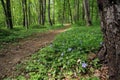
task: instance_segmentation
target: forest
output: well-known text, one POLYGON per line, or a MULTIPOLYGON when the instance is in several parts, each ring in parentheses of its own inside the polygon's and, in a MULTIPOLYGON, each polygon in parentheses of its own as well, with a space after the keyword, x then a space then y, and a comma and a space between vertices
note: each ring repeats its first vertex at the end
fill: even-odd
POLYGON ((0 0, 0 58, 0 80, 120 80, 120 0, 0 0))

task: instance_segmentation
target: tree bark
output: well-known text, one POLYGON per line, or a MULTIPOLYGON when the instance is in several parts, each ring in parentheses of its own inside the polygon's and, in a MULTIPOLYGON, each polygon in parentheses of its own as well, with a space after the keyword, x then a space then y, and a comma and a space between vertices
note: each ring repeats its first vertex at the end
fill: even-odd
POLYGON ((84 3, 82 3, 82 19, 84 22, 85 18, 85 12, 84 7, 84 3))
POLYGON ((62 24, 64 24, 65 20, 65 0, 64 0, 63 7, 62 19, 62 24))
POLYGON ((89 0, 84 0, 83 2, 84 6, 85 16, 87 26, 93 25, 92 24, 90 16, 90 11, 89 0))
POLYGON ((100 59, 104 57, 105 61, 106 59, 108 64, 109 70, 109 80, 120 80, 120 0, 98 0, 98 4, 101 17, 101 26, 103 34, 104 40, 103 48, 101 50, 98 55, 98 56, 100 59))
POLYGON ((92 3, 91 6, 92 10, 91 11, 91 20, 93 20, 93 15, 94 17, 93 13, 94 15, 94 6, 95 8, 94 3, 95 1, 94 0, 90 3, 92 3))
POLYGON ((28 25, 32 24, 31 23, 31 4, 32 4, 30 0, 28 0, 28 5, 29 3, 28 8, 28 22, 29 24, 28 25))
POLYGON ((27 4, 27 0, 22 0, 23 13, 23 26, 27 28, 28 28, 28 23, 29 25, 28 20, 28 13, 27 4))
POLYGON ((72 12, 71 8, 70 1, 68 0, 69 11, 70 15, 70 19, 71 25, 73 23, 72 16, 72 12))
POLYGON ((7 28, 12 29, 13 29, 12 17, 11 10, 11 5, 10 0, 6 0, 6 2, 3 1, 5 0, 1 0, 2 5, 4 10, 4 12, 6 19, 7 28))
POLYGON ((80 13, 80 0, 77 0, 77 19, 79 22, 80 15, 79 17, 80 13))
POLYGON ((51 26, 52 26, 53 23, 52 22, 50 12, 50 7, 51 3, 50 5, 50 0, 48 0, 48 19, 51 26))
POLYGON ((46 18, 46 0, 43 0, 43 26, 45 24, 46 18))
POLYGON ((42 11, 41 8, 42 4, 42 0, 38 0, 39 4, 39 8, 38 15, 38 23, 41 24, 42 23, 41 18, 42 11))
POLYGON ((52 23, 55 24, 55 0, 53 0, 53 11, 52 15, 53 19, 52 17, 52 23))

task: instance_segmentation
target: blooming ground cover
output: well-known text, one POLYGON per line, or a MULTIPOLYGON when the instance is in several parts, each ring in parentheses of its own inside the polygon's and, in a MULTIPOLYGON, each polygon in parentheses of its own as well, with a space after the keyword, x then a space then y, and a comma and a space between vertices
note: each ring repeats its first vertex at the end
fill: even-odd
MULTIPOLYGON (((31 56, 28 60, 20 64, 18 64, 16 68, 17 68, 18 72, 22 72, 21 73, 19 76, 15 76, 14 78, 20 80, 26 80, 26 78, 29 80, 99 80, 99 78, 95 76, 94 75, 94 71, 100 67, 99 61, 97 58, 91 59, 89 59, 88 55, 92 53, 97 53, 98 50, 101 45, 102 40, 102 36, 100 30, 101 29, 97 26, 89 27, 78 27, 72 26, 68 31, 64 32, 57 36, 53 42, 53 43, 42 49, 35 54, 31 56)), ((5 80, 7 80, 6 78, 5 80)))

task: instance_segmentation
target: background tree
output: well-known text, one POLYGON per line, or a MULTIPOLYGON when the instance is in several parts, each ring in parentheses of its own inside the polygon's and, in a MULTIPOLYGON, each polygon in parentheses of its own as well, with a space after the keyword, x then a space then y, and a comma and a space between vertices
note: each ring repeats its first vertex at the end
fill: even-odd
POLYGON ((98 4, 100 12, 101 18, 101 26, 104 38, 104 42, 103 47, 100 51, 98 55, 98 57, 102 60, 106 60, 108 64, 109 70, 109 80, 119 80, 120 78, 120 0, 98 0, 98 4))
MULTIPOLYGON (((99 22, 98 14, 97 3, 96 5, 96 0, 37 0, 38 1, 30 0, 9 0, 11 1, 10 5, 11 4, 11 11, 9 12, 8 13, 12 12, 12 17, 10 18, 9 19, 12 19, 12 25, 13 23, 15 27, 16 26, 22 25, 27 27, 26 28, 31 25, 41 25, 54 24, 72 23, 74 24, 85 25, 91 22, 94 24, 94 23, 99 22), (85 8, 83 4, 82 3, 86 1, 86 6, 88 9, 85 8), (85 17, 85 12, 90 14, 86 14, 86 20, 85 17), (85 9, 87 10, 86 12, 85 9)), ((6 15, 4 16, 0 16, 1 20, 0 21, 1 24, 0 25, 5 26, 5 23, 3 22, 9 23, 8 19, 7 20, 6 14, 7 16, 7 12, 5 11, 10 11, 6 9, 7 6, 6 5, 7 4, 6 1, 9 2, 6 0, 1 0, 0 2, 3 6, 0 5, 0 9, 1 15, 4 15, 5 12, 6 15), (5 7, 6 8, 1 8, 4 6, 5 4, 5 7), (2 4, 3 2, 4 4, 2 4), (4 10, 4 13, 3 12, 4 10)), ((8 4, 9 6, 9 3, 8 4)))
POLYGON ((85 16, 87 26, 90 26, 92 24, 90 16, 90 11, 89 0, 84 0, 83 2, 84 6, 85 16))
POLYGON ((48 20, 51 26, 53 25, 51 18, 51 11, 50 13, 51 7, 50 8, 51 2, 51 0, 48 0, 48 20))
POLYGON ((28 23, 29 25, 28 21, 29 23, 28 18, 28 11, 27 0, 22 0, 23 12, 23 27, 24 25, 27 29, 28 27, 28 23))
POLYGON ((6 20, 6 22, 7 28, 12 29, 13 27, 12 19, 11 8, 11 4, 10 0, 1 0, 1 3, 3 7, 6 20))

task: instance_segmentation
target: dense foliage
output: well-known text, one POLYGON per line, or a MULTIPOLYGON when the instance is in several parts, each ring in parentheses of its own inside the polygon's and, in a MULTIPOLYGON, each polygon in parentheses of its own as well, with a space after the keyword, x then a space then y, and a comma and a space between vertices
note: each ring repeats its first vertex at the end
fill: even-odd
MULTIPOLYGON (((35 0, 10 0, 11 4, 11 13, 13 26, 23 25, 23 26, 28 27, 29 27, 29 25, 37 24, 41 24, 44 25, 41 21, 45 20, 44 21, 45 24, 49 24, 49 17, 51 20, 52 24, 53 24, 62 23, 60 24, 67 23, 80 23, 78 24, 83 25, 87 24, 86 21, 86 16, 88 15, 85 15, 84 4, 83 5, 84 0, 50 0, 50 7, 49 9, 49 4, 48 0, 39 0, 33 1, 35 0), (26 21, 27 26, 24 25, 25 24, 24 21, 26 21), (24 1, 25 1, 27 2, 25 3, 24 1), (49 15, 51 16, 48 16, 49 15)), ((98 10, 96 2, 96 0, 89 0, 88 6, 90 10, 89 9, 89 13, 91 18, 92 23, 98 22, 99 21, 98 14, 98 10)), ((7 20, 3 6, 1 5, 0 6, 0 14, 1 12, 0 21, 0 28, 6 26, 7 26, 6 20, 7 20)), ((3 0, 1 0, 0 2, 0 4, 3 4, 2 3, 1 1, 4 1, 5 4, 3 5, 7 5, 7 1, 3 0)))
MULTIPOLYGON (((24 62, 24 61, 20 64, 17 65, 17 70, 20 75, 14 76, 12 76, 12 79, 24 80, 28 79, 29 80, 58 80, 67 79, 71 80, 75 79, 86 80, 99 80, 98 78, 94 76, 94 71, 100 67, 99 61, 97 58, 93 59, 89 59, 89 54, 95 54, 98 50, 101 45, 102 41, 102 36, 100 30, 98 26, 91 26, 94 25, 99 24, 99 16, 97 4, 96 0, 35 0, 1 0, 0 3, 0 14, 1 12, 0 21, 0 48, 3 48, 6 43, 13 42, 17 42, 17 40, 25 38, 32 35, 33 36, 37 33, 39 33, 47 31, 52 29, 61 28, 65 24, 73 25, 74 26, 65 32, 57 36, 53 42, 48 46, 40 50, 40 51, 33 55, 31 55, 30 59, 29 59, 24 62), (7 28, 4 27, 6 26, 7 28), (85 27, 80 27, 83 26, 85 27), (90 26, 92 27, 87 27, 90 26)), ((8 79, 10 78, 6 79, 4 80, 10 80, 8 79)))
POLYGON ((99 27, 87 27, 89 29, 85 29, 87 28, 85 27, 72 27, 65 32, 57 36, 55 40, 48 46, 42 49, 38 52, 36 54, 32 55, 30 59, 25 62, 22 63, 17 65, 18 73, 21 69, 22 74, 17 77, 14 78, 24 80, 27 78, 29 78, 29 80, 49 80, 47 79, 53 80, 58 79, 56 80, 61 80, 67 78, 70 80, 73 80, 78 78, 81 80, 99 80, 97 77, 93 76, 94 72, 94 70, 99 68, 100 66, 100 64, 98 64, 99 60, 97 58, 89 61, 88 56, 91 53, 96 53, 96 52, 99 48, 102 40, 102 36, 99 27))

